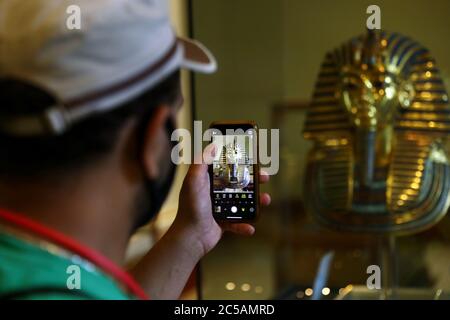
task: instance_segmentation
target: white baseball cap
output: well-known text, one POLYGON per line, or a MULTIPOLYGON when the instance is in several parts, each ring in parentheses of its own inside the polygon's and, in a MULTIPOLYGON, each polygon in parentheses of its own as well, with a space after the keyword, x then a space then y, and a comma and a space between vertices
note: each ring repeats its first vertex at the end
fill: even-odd
POLYGON ((47 133, 60 134, 66 131, 70 125, 94 114, 109 111, 138 96, 156 85, 178 69, 183 68, 202 73, 212 73, 218 68, 214 56, 198 41, 176 37, 170 22, 167 1, 160 0, 2 0, 0 3, 0 77, 21 79, 42 88, 55 97, 57 105, 49 107, 46 112, 12 118, 5 121, 0 120, 0 127, 11 134, 20 135, 38 135, 47 133), (79 12, 80 29, 72 29, 70 24, 79 12))

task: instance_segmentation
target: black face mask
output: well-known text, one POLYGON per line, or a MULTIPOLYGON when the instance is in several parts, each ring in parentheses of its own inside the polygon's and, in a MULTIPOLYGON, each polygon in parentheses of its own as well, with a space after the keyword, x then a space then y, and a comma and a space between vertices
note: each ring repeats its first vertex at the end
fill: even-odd
MULTIPOLYGON (((144 188, 143 193, 137 203, 137 219, 134 226, 134 231, 150 222, 154 218, 156 217, 168 195, 172 186, 176 172, 176 165, 169 158, 170 166, 166 175, 157 179, 147 179, 144 188)), ((176 129, 171 119, 169 119, 166 124, 166 128, 169 139, 170 139, 172 132, 176 129)), ((176 144, 176 141, 170 141, 171 151, 176 144)))

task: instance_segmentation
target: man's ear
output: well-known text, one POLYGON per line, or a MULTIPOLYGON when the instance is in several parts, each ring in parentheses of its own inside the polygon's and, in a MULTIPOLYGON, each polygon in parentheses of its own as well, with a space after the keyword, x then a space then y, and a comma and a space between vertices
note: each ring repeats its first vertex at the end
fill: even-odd
POLYGON ((150 179, 157 178, 160 174, 160 162, 165 158, 164 153, 167 152, 167 146, 169 143, 170 135, 168 138, 166 128, 166 124, 172 114, 169 106, 165 105, 161 105, 155 109, 152 117, 148 123, 144 133, 142 159, 146 175, 150 179))

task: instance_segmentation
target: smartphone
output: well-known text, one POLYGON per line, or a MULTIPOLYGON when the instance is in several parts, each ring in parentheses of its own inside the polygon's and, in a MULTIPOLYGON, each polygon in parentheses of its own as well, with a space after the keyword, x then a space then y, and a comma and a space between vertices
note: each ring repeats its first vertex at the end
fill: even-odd
POLYGON ((257 220, 259 213, 259 195, 258 130, 257 125, 251 121, 236 121, 232 122, 214 122, 210 125, 211 133, 211 143, 215 144, 216 152, 209 167, 210 184, 212 208, 214 217, 217 221, 242 222, 252 222, 257 220))

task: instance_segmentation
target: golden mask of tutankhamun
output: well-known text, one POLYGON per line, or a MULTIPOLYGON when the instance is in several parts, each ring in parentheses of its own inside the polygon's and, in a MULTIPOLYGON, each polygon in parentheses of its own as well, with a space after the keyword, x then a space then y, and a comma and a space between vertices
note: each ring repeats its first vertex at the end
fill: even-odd
POLYGON ((375 232, 397 234, 417 232, 433 226, 448 212, 450 200, 450 169, 448 141, 450 130, 450 107, 445 86, 430 52, 418 43, 399 34, 380 31, 369 31, 364 35, 353 39, 327 54, 322 65, 304 127, 304 137, 313 141, 314 145, 308 156, 306 184, 306 207, 320 222, 337 229, 362 232, 375 232))

